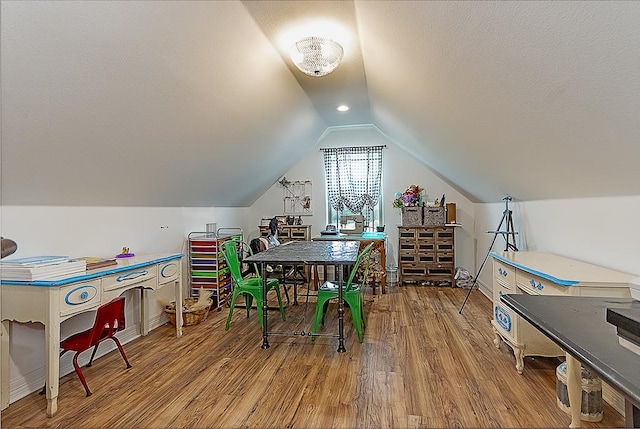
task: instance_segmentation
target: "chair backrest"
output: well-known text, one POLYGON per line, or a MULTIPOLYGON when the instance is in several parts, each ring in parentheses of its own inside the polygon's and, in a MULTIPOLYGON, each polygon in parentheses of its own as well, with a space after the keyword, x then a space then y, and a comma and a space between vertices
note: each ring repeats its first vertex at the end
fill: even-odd
POLYGON ((224 243, 224 255, 226 262, 231 274, 232 279, 236 284, 242 281, 242 275, 240 262, 238 256, 238 245, 239 241, 235 240, 229 240, 224 243))
POLYGON ((96 345, 103 339, 111 337, 117 332, 123 330, 125 327, 125 297, 120 296, 98 307, 95 321, 92 329, 90 346, 96 345))
POLYGON ((370 257, 374 245, 373 241, 365 247, 359 254, 355 263, 353 266, 344 289, 346 291, 350 290, 352 287, 360 266, 364 263, 365 270, 364 271, 364 279, 367 276, 370 257))

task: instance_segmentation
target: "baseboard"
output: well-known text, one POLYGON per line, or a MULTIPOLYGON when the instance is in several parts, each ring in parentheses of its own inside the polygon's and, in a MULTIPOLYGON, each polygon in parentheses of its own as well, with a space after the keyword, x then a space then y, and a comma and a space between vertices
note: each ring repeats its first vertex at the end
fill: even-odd
POLYGON ((481 280, 477 280, 476 283, 478 287, 478 290, 487 298, 491 301, 493 300, 493 292, 492 287, 487 287, 487 285, 483 282, 481 280))

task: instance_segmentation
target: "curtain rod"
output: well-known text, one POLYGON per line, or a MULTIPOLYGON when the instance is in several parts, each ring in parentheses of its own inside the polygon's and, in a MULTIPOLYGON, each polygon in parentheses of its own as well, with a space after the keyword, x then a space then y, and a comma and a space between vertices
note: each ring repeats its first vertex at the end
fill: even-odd
POLYGON ((321 151, 325 151, 341 149, 383 149, 387 147, 386 145, 379 145, 377 146, 364 146, 344 147, 323 148, 320 148, 321 151))

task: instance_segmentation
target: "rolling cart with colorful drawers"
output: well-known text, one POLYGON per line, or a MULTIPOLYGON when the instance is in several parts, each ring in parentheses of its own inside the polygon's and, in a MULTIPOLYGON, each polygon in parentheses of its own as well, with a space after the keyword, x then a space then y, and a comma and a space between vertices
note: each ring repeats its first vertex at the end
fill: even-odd
POLYGON ((190 296, 197 297, 201 288, 212 291, 213 308, 221 309, 232 290, 231 276, 223 255, 223 247, 225 242, 229 240, 243 241, 242 229, 237 228, 221 228, 214 232, 192 232, 188 234, 190 296))

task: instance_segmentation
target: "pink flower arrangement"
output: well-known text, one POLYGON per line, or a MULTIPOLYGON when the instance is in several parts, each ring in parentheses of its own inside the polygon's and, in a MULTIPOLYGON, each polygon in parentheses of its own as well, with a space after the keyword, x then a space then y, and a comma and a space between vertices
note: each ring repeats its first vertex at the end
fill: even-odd
POLYGON ((410 206, 418 206, 422 205, 422 193, 425 189, 417 185, 411 185, 402 193, 396 192, 394 196, 393 207, 400 208, 410 206))

